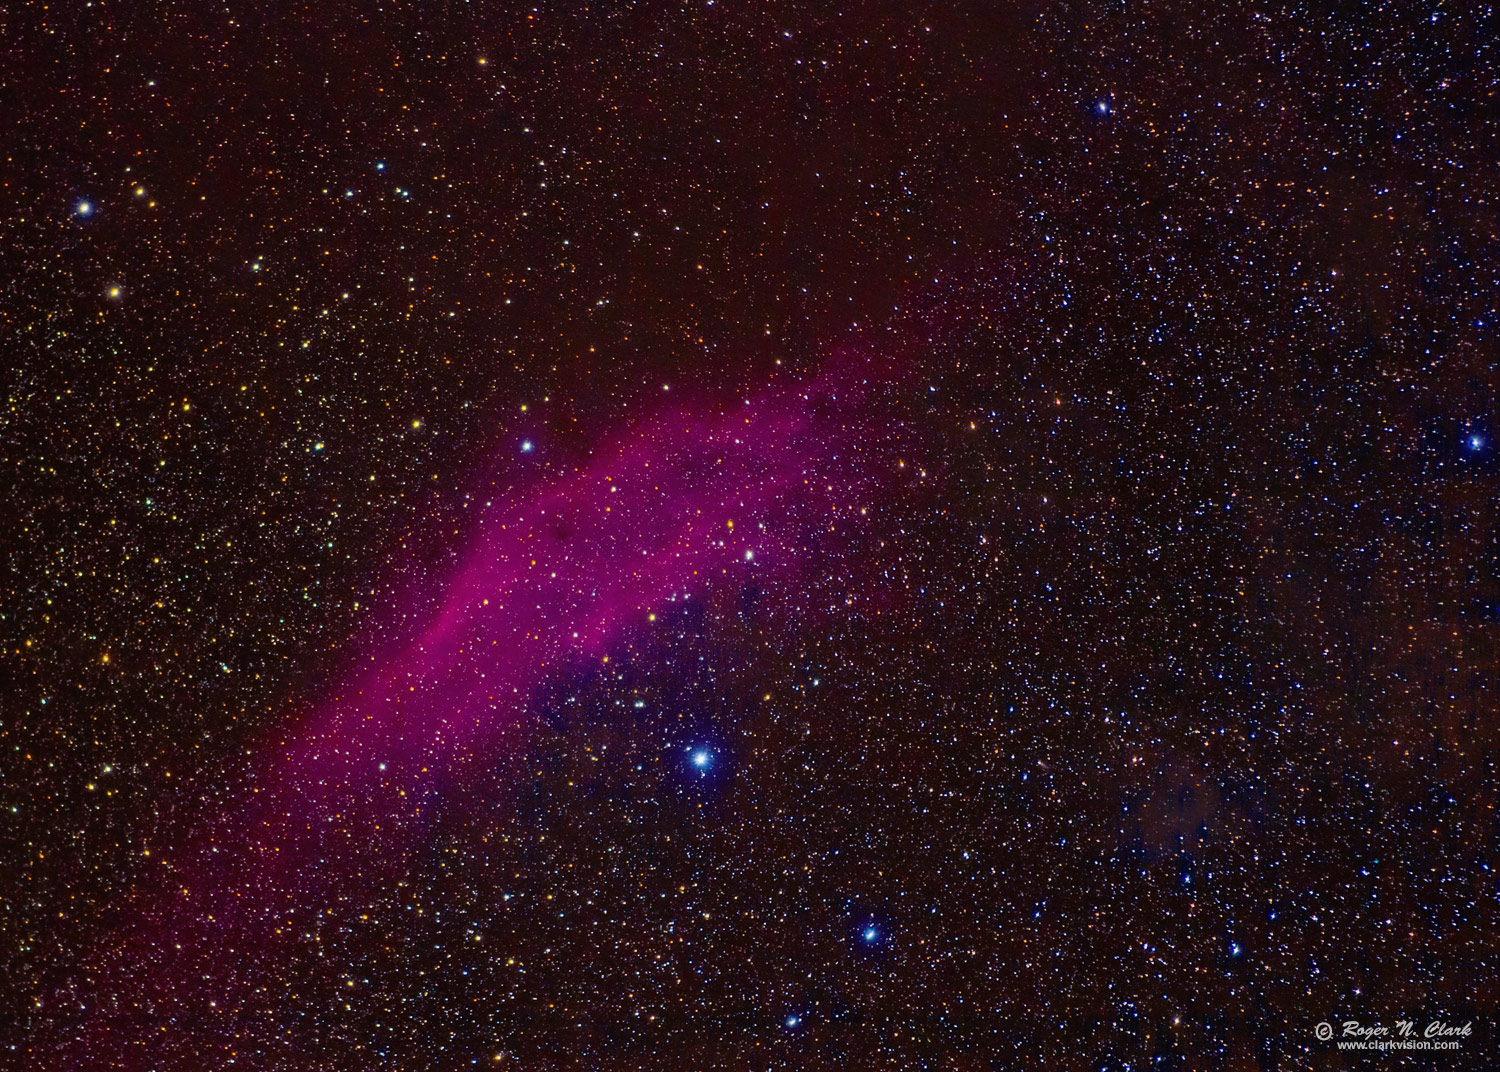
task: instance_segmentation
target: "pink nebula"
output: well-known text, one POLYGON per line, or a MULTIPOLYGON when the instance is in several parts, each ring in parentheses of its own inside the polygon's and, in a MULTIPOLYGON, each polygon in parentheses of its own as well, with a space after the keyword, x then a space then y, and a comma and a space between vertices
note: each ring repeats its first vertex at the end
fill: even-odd
POLYGON ((372 658, 310 716, 273 736, 241 783, 224 787, 217 809, 174 855, 159 884, 136 891, 131 918, 101 953, 91 1014, 93 1044, 110 1046, 166 1019, 177 1041, 136 1039, 141 1055, 186 1052, 225 1006, 243 1010, 251 960, 274 972, 277 941, 311 905, 353 905, 408 873, 408 853, 421 843, 435 794, 461 795, 463 764, 525 734, 528 706, 542 681, 584 660, 605 660, 628 630, 650 628, 651 614, 676 599, 700 598, 716 584, 754 582, 786 599, 795 599, 809 544, 854 540, 895 484, 911 437, 894 401, 901 379, 892 364, 840 351, 814 378, 713 407, 675 404, 641 421, 571 474, 489 505, 431 620, 409 639, 372 658))
POLYGON ((803 540, 813 531, 849 532, 897 473, 896 448, 910 438, 882 400, 895 384, 894 365, 841 351, 810 381, 778 387, 707 412, 679 403, 643 420, 586 466, 513 501, 491 503, 431 622, 392 656, 378 657, 282 747, 281 775, 270 780, 295 785, 297 808, 271 795, 268 821, 297 821, 326 792, 387 780, 393 766, 433 774, 521 723, 534 690, 545 676, 581 659, 603 659, 625 629, 644 625, 663 602, 700 593, 722 578, 791 581, 799 572, 803 540))

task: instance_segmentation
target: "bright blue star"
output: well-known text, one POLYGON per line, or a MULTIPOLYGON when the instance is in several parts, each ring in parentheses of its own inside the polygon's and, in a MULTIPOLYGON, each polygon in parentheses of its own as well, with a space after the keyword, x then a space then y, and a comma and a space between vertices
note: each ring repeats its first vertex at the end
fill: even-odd
POLYGON ((1484 444, 1484 439, 1479 434, 1474 434, 1469 437, 1467 442, 1470 449, 1476 451, 1480 450, 1484 444))
POLYGON ((796 1028, 800 1022, 800 1018, 794 1015, 787 1017, 785 1023, 788 1028, 796 1028))
POLYGON ((874 924, 866 927, 862 934, 863 939, 867 942, 872 943, 878 939, 879 933, 874 924))
POLYGON ((520 446, 520 450, 523 452, 531 452, 533 448, 532 440, 523 440, 520 446))
POLYGON ((85 200, 78 202, 75 208, 76 213, 81 216, 90 216, 94 210, 91 202, 85 200))
POLYGON ((697 768, 701 770, 705 769, 712 764, 712 755, 707 749, 700 749, 692 753, 691 760, 692 764, 697 768))

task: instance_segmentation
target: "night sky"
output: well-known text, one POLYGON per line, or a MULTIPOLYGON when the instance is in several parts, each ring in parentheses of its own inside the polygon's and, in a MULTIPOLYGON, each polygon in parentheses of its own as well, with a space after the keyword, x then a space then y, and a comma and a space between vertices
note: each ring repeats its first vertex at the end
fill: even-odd
POLYGON ((1482 3, 1069 4, 548 3, 78 3, 0 12, 0 493, 0 1066, 21 1069, 839 1070, 1496 1068, 1500 971, 1500 19, 1482 3), (1316 1023, 1473 1021, 1457 1054, 1350 1054, 1314 1037, 1316 1023))

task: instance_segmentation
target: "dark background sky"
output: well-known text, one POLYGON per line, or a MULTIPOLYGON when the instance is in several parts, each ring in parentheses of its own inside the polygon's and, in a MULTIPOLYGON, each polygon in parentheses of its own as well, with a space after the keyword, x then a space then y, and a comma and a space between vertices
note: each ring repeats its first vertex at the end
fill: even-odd
POLYGON ((21 4, 0 15, 0 331, 4 346, 0 745, 0 956, 12 1063, 32 1067, 459 1068, 1355 1068, 1310 1035, 1318 1020, 1448 1016, 1479 1031, 1446 1067, 1486 1066, 1497 998, 1496 633, 1500 626, 1496 19, 1477 4, 872 4, 833 9, 701 1, 690 4, 21 4), (274 941, 214 940, 211 920, 141 932, 197 832, 228 822, 253 754, 363 656, 423 621, 472 532, 480 499, 522 493, 584 462, 604 435, 652 412, 665 385, 718 404, 814 369, 838 346, 899 355, 916 369, 891 421, 922 435, 931 484, 898 496, 767 609, 729 589, 622 641, 613 672, 563 671, 535 698, 536 728, 493 761, 493 784, 438 794, 404 876, 305 899, 274 941), (681 758, 703 740, 719 760, 706 776, 681 758))

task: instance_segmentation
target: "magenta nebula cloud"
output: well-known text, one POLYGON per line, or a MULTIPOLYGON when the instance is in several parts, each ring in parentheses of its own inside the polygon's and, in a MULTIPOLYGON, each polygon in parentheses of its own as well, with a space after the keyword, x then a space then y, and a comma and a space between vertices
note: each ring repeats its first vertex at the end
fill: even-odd
POLYGON ((603 657, 621 629, 644 622, 662 601, 699 592, 720 577, 747 573, 796 576, 800 535, 812 521, 825 528, 854 521, 891 474, 900 427, 871 421, 870 395, 889 387, 890 367, 844 354, 810 382, 772 389, 708 415, 674 406, 639 424, 615 449, 599 450, 592 464, 513 503, 495 503, 480 525, 464 564, 448 584, 439 615, 399 655, 364 674, 316 720, 297 748, 340 769, 351 763, 423 755, 438 760, 514 724, 541 676, 572 659, 603 657))
MULTIPOLYGON (((423 809, 434 791, 453 792, 468 758, 525 734, 528 706, 543 680, 584 660, 603 660, 629 629, 649 628, 655 611, 676 600, 700 598, 716 584, 754 582, 783 599, 794 598, 813 542, 854 539, 901 476, 912 436, 895 411, 902 378, 890 362, 840 350, 815 377, 712 408, 675 403, 641 422, 572 473, 488 507, 430 622, 394 650, 373 656, 312 715, 267 743, 262 761, 241 787, 225 791, 231 806, 204 825, 163 891, 139 899, 148 906, 131 940, 142 957, 169 932, 174 946, 256 944, 288 906, 360 896, 358 887, 399 878, 424 825, 423 809)), ((170 975, 200 993, 212 969, 186 948, 170 975)))

